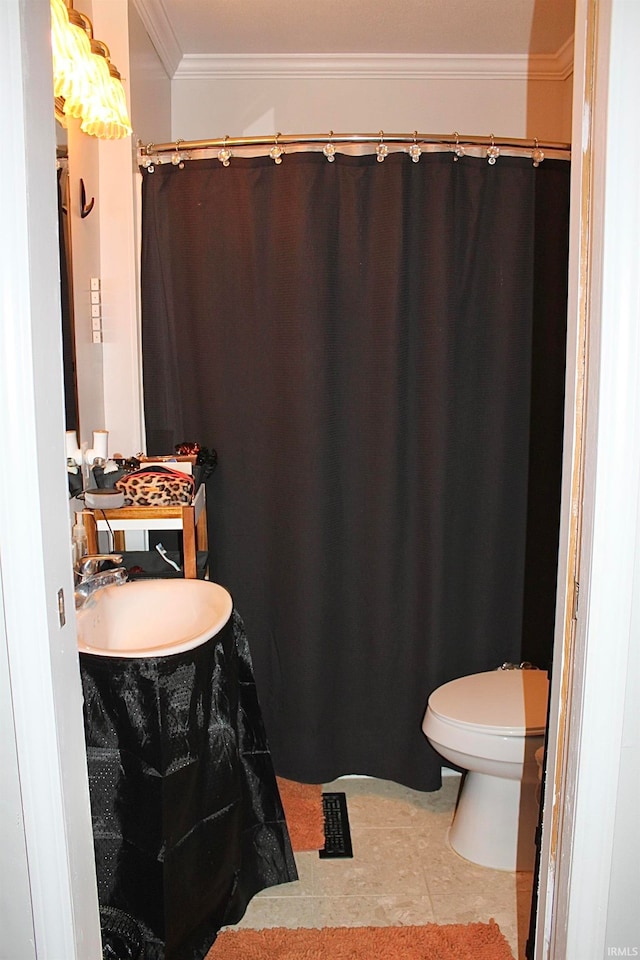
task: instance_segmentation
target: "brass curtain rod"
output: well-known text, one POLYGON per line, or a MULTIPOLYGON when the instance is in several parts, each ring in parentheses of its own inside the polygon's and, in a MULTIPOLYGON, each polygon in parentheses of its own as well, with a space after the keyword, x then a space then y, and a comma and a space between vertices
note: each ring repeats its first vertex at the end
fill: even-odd
POLYGON ((528 151, 539 149, 570 154, 571 144, 563 142, 544 142, 533 139, 469 136, 456 133, 451 134, 391 133, 336 134, 331 131, 323 134, 277 134, 270 136, 232 137, 227 136, 210 139, 188 141, 180 139, 176 141, 158 144, 152 143, 145 145, 139 141, 138 148, 141 157, 161 154, 225 148, 285 146, 289 145, 354 144, 412 144, 440 146, 452 149, 458 144, 462 147, 501 147, 528 151))

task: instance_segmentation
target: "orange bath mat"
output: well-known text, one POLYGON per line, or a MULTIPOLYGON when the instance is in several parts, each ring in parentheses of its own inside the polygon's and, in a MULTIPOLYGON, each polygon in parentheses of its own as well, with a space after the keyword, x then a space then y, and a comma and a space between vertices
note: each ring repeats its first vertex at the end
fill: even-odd
POLYGON ((284 810, 292 845, 294 851, 321 850, 324 846, 324 820, 322 802, 322 784, 303 784, 281 778, 276 778, 284 810))
POLYGON ((357 927, 351 928, 293 929, 277 928, 257 930, 222 931, 205 960, 328 960, 439 960, 514 960, 511 950, 495 921, 491 920, 487 923, 390 927, 357 927))

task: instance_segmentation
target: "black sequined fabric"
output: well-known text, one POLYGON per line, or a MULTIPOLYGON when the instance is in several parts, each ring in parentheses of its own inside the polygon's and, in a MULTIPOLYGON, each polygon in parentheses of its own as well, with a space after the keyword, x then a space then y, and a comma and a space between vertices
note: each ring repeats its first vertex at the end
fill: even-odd
POLYGON ((140 944, 131 944, 132 955, 142 960, 203 960, 221 927, 240 920, 251 897, 261 889, 298 879, 257 696, 247 638, 237 611, 218 635, 191 651, 170 656, 130 659, 80 654, 93 832, 104 943, 116 935, 107 926, 110 917, 135 927, 140 944))

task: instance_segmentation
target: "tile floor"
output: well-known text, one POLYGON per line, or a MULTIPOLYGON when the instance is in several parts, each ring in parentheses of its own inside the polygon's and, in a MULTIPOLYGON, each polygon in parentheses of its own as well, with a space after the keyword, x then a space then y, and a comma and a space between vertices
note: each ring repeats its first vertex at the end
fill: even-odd
POLYGON ((523 960, 528 933, 532 876, 528 873, 507 873, 478 866, 463 860, 448 847, 446 838, 459 787, 459 775, 444 776, 441 791, 423 794, 387 781, 344 778, 324 786, 324 790, 346 792, 354 858, 321 860, 316 851, 295 854, 300 880, 265 890, 253 899, 239 927, 383 925, 485 922, 494 917, 518 960, 523 960))

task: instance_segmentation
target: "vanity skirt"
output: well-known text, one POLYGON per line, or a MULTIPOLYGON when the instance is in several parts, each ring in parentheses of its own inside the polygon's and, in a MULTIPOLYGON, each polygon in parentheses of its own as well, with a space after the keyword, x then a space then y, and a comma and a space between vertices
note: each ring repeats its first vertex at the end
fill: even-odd
POLYGON ((109 922, 135 929, 139 943, 132 936, 130 957, 134 960, 203 960, 222 926, 239 922, 251 897, 261 889, 298 878, 258 701, 247 640, 241 619, 235 610, 226 626, 208 641, 189 652, 169 656, 132 659, 80 654, 90 793, 104 957, 111 956, 109 922))

